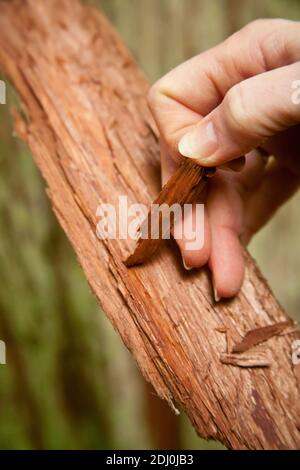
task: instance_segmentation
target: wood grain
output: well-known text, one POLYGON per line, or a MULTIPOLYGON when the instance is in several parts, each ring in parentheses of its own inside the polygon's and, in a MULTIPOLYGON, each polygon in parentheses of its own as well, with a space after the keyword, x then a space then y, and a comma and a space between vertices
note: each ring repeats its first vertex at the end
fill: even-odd
POLYGON ((246 278, 241 292, 236 299, 218 304, 213 303, 207 271, 186 273, 178 259, 174 246, 164 246, 146 265, 127 269, 122 261, 132 252, 133 244, 128 240, 99 240, 96 235, 97 207, 101 202, 117 204, 118 195, 127 195, 129 204, 137 202, 149 204, 159 192, 159 161, 156 131, 146 104, 148 85, 111 25, 94 9, 82 6, 77 0, 24 0, 0 3, 0 64, 20 95, 27 118, 16 117, 17 132, 28 144, 34 158, 44 177, 53 209, 72 244, 96 298, 134 356, 146 379, 153 384, 159 396, 167 400, 174 409, 181 407, 187 412, 199 434, 206 438, 218 439, 230 448, 243 449, 294 449, 300 447, 300 434, 297 426, 299 413, 298 369, 291 363, 291 344, 298 334, 273 337, 266 344, 272 366, 265 368, 244 368, 223 364, 220 358, 226 350, 226 340, 218 328, 225 327, 243 336, 249 330, 287 320, 287 316, 278 304, 249 255, 245 253, 247 260, 246 278))
POLYGON ((196 201, 200 196, 206 185, 207 179, 205 169, 193 162, 185 159, 163 187, 158 196, 151 205, 147 216, 139 228, 140 237, 133 253, 125 260, 125 265, 129 267, 140 264, 149 259, 155 254, 160 245, 162 240, 171 238, 171 232, 175 222, 176 217, 174 213, 170 213, 170 209, 176 205, 180 208, 180 216, 182 207, 186 204, 190 204, 196 201), (168 210, 163 212, 164 205, 168 210))

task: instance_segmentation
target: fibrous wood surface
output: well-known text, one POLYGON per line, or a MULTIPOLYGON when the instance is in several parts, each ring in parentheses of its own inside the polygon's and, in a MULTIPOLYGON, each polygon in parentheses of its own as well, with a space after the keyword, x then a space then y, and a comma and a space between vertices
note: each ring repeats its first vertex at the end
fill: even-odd
POLYGON ((162 240, 170 238, 171 231, 174 226, 176 218, 175 214, 170 214, 170 209, 175 207, 179 208, 180 212, 177 216, 182 216, 182 209, 185 204, 190 204, 200 198, 202 192, 206 185, 207 179, 204 168, 202 168, 194 162, 185 159, 179 166, 169 180, 163 187, 155 201, 151 204, 147 215, 138 229, 139 238, 134 251, 125 262, 128 267, 141 264, 152 257, 160 246, 162 240))
POLYGON ((77 0, 23 0, 0 3, 0 65, 21 97, 26 117, 15 116, 17 132, 28 144, 34 158, 44 177, 53 209, 72 244, 92 289, 102 307, 134 356, 147 380, 151 382, 159 395, 167 400, 176 409, 180 406, 187 412, 199 434, 207 438, 218 439, 231 448, 275 449, 300 447, 298 368, 292 364, 292 345, 297 333, 275 335, 248 352, 255 356, 255 348, 263 349, 270 359, 269 367, 246 367, 220 361, 225 353, 230 354, 226 338, 231 337, 238 343, 250 330, 288 320, 286 315, 277 302, 248 254, 246 277, 241 293, 233 301, 213 303, 208 273, 204 270, 187 273, 182 267, 174 246, 165 244, 158 254, 145 265, 127 269, 122 261, 132 252, 133 242, 128 240, 99 240, 96 235, 97 207, 102 203, 117 204, 119 195, 126 195, 129 203, 149 204, 159 192, 159 162, 156 132, 146 104, 147 84, 110 24, 94 9, 82 6, 77 0))

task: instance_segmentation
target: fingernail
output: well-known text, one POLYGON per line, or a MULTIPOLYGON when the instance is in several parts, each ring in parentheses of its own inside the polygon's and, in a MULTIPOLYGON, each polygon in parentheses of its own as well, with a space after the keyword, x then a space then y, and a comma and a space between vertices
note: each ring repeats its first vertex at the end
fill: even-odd
POLYGON ((188 266, 187 265, 185 261, 183 257, 182 260, 182 261, 185 269, 189 271, 193 268, 188 266))
POLYGON ((219 302, 221 299, 221 298, 218 293, 215 284, 213 288, 214 294, 214 296, 215 302, 219 302))
POLYGON ((201 124, 190 131, 182 137, 178 145, 178 149, 181 154, 186 157, 197 159, 201 162, 207 161, 211 161, 210 157, 214 154, 220 144, 218 144, 217 135, 213 124, 211 121, 205 124, 201 124))

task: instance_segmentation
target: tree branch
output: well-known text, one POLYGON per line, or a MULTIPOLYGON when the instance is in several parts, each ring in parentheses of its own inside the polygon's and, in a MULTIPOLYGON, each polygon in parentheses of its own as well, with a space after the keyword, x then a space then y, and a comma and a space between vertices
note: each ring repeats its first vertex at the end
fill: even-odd
POLYGON ((215 304, 212 299, 210 284, 206 270, 186 273, 173 246, 165 244, 156 256, 145 265, 127 269, 122 261, 132 252, 133 244, 127 240, 99 240, 96 235, 96 207, 103 202, 117 204, 119 195, 128 195, 128 204, 137 202, 149 204, 159 192, 159 162, 156 132, 145 101, 148 86, 126 49, 108 21, 95 9, 83 6, 76 0, 16 0, 0 3, 0 65, 20 95, 27 119, 16 116, 17 133, 27 142, 47 184, 47 191, 55 213, 72 244, 95 296, 133 354, 147 380, 152 383, 159 396, 167 400, 174 409, 180 406, 186 411, 201 436, 219 440, 232 448, 267 449, 296 448, 300 447, 298 370, 291 362, 291 344, 299 334, 293 332, 274 336, 250 350, 267 352, 271 362, 269 367, 242 367, 221 362, 222 355, 228 352, 226 339, 231 335, 241 339, 248 331, 287 320, 287 316, 273 296, 249 255, 245 254, 247 261, 246 277, 241 293, 233 300, 215 304))

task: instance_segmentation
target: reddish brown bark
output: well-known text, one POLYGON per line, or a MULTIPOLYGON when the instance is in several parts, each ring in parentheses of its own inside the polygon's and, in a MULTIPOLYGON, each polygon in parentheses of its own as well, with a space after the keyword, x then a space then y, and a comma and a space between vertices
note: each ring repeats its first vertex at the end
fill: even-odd
POLYGON ((129 256, 125 263, 128 267, 140 264, 149 259, 155 254, 165 236, 169 236, 174 223, 174 217, 167 211, 166 215, 159 211, 164 204, 168 208, 172 208, 175 203, 181 206, 194 202, 200 196, 206 185, 206 179, 205 170, 194 162, 186 159, 178 168, 168 181, 163 187, 158 196, 153 202, 146 218, 139 229, 141 238, 138 241, 133 254, 129 256), (142 234, 148 235, 143 239, 142 234))
POLYGON ((27 120, 17 118, 16 126, 19 134, 28 144, 45 180, 53 209, 72 244, 93 291, 107 315, 136 359, 144 375, 153 385, 159 396, 167 400, 173 408, 183 407, 201 436, 220 440, 231 448, 269 449, 296 448, 300 447, 298 371, 291 362, 291 345, 297 334, 273 336, 259 346, 271 359, 270 366, 253 368, 222 364, 221 359, 227 349, 224 329, 242 337, 250 330, 287 320, 287 316, 273 296, 249 255, 245 254, 247 261, 246 278, 241 292, 235 300, 214 304, 207 271, 185 273, 174 247, 165 245, 146 265, 127 269, 122 261, 132 252, 134 244, 126 240, 99 240, 96 235, 96 208, 102 202, 116 203, 120 194, 128 196, 128 202, 150 203, 159 192, 159 160, 156 132, 145 101, 148 86, 127 51, 109 23, 94 9, 82 6, 77 0, 23 0, 0 3, 0 64, 21 97, 27 120))

